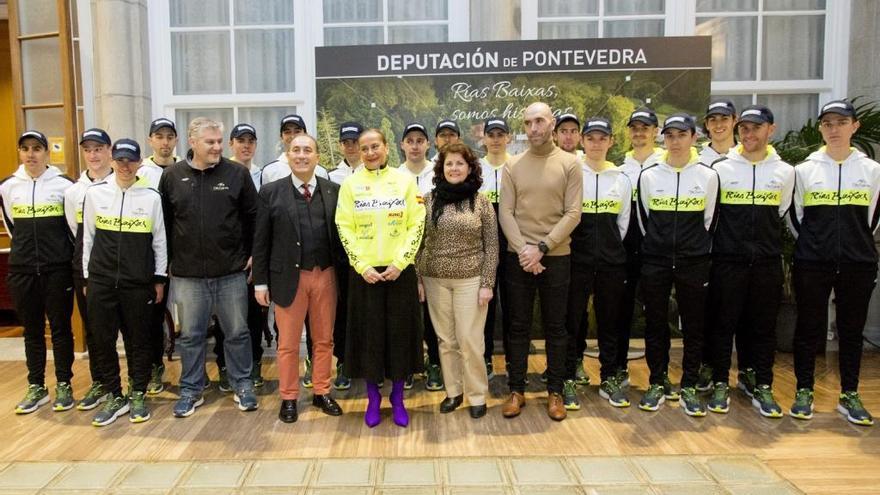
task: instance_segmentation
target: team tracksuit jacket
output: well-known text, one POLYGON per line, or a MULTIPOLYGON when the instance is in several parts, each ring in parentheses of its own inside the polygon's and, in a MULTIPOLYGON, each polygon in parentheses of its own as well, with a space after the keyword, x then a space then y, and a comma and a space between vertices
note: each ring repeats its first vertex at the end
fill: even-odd
POLYGON ((712 237, 717 216, 718 196, 718 175, 714 170, 699 161, 697 151, 692 148, 689 162, 679 169, 669 166, 665 154, 657 164, 644 169, 638 179, 638 212, 640 226, 644 236, 642 244, 642 281, 646 310, 646 355, 651 374, 650 384, 661 384, 668 367, 670 336, 668 322, 668 299, 674 283, 684 338, 684 350, 682 387, 693 387, 697 381, 701 359, 712 237))

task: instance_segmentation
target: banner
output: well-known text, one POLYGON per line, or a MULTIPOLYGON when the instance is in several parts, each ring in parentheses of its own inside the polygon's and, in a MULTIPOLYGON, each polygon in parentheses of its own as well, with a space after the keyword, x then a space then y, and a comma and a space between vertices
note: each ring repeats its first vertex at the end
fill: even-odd
POLYGON ((342 157, 338 149, 338 123, 357 120, 365 126, 383 129, 390 144, 389 164, 397 166, 402 155, 398 149, 401 129, 409 122, 422 122, 431 132, 439 120, 447 118, 457 121, 468 144, 479 150, 483 120, 493 116, 505 118, 516 136, 511 146, 512 153, 523 149, 526 143, 522 128, 522 112, 531 102, 540 101, 548 102, 555 115, 574 112, 581 120, 593 116, 604 116, 613 122, 616 142, 609 159, 619 159, 630 146, 625 131, 626 118, 637 106, 648 105, 662 118, 678 111, 700 116, 709 100, 711 76, 711 37, 657 37, 644 38, 592 39, 323 47, 315 48, 318 136, 324 167, 333 168, 342 157))

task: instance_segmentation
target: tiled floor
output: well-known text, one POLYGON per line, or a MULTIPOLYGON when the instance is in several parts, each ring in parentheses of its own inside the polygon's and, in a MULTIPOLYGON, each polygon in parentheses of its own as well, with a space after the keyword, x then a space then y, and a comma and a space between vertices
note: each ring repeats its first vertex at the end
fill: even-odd
POLYGON ((181 493, 192 494, 261 493, 373 495, 387 494, 430 495, 597 494, 681 494, 780 495, 801 493, 756 458, 745 456, 518 457, 514 458, 382 459, 266 460, 247 461, 126 463, 116 462, 14 462, 0 469, 0 493, 43 494, 103 493, 124 494, 181 493))

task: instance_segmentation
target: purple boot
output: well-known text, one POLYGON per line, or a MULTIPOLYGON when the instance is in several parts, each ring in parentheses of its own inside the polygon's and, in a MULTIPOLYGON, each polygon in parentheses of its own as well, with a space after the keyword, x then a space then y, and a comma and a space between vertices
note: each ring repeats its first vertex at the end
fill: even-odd
POLYGON ((390 395, 390 401, 392 405, 392 414, 394 423, 402 427, 407 427, 409 423, 409 417, 404 402, 404 380, 393 381, 392 391, 390 395))
POLYGON ((366 382, 368 403, 364 418, 365 423, 368 427, 373 428, 381 422, 381 417, 380 410, 382 397, 377 384, 368 381, 366 382))

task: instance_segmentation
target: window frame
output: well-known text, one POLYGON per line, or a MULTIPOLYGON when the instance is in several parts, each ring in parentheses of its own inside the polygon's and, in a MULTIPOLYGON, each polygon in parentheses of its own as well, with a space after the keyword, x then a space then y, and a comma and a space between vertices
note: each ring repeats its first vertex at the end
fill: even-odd
MULTIPOLYGON (((833 0, 826 0, 825 10, 798 10, 764 11, 764 0, 758 0, 758 10, 746 12, 696 13, 696 0, 666 0, 665 36, 693 36, 696 32, 696 21, 698 17, 757 17, 759 22, 757 41, 757 79, 748 81, 712 81, 711 86, 712 96, 733 95, 751 95, 753 104, 759 95, 778 94, 818 94, 818 106, 830 100, 847 96, 851 5, 851 0, 833 0), (825 15, 823 74, 822 79, 778 80, 761 80, 762 42, 763 17, 805 14, 820 15, 825 15)), ((522 0, 521 31, 523 40, 538 39, 538 0, 522 0)), ((599 34, 604 32, 602 21, 615 20, 657 19, 657 14, 641 15, 628 16, 582 16, 566 18, 564 20, 599 20, 599 34)), ((599 1, 599 13, 604 12, 604 1, 599 1)))
POLYGON ((320 8, 313 9, 312 14, 315 19, 311 25, 314 31, 312 37, 320 42, 316 46, 325 46, 324 29, 328 27, 336 28, 355 27, 383 27, 383 44, 389 44, 389 28, 400 26, 428 26, 447 25, 447 42, 469 41, 470 0, 447 0, 447 11, 448 15, 446 20, 393 21, 389 20, 388 0, 382 0, 382 20, 376 21, 325 23, 323 13, 323 0, 320 8))
POLYGON ((217 108, 232 108, 234 122, 223 122, 229 129, 237 122, 239 107, 294 107, 310 122, 314 122, 314 77, 309 77, 314 71, 314 51, 309 26, 310 15, 306 0, 291 0, 294 11, 294 23, 268 25, 252 24, 234 25, 234 0, 227 0, 230 11, 230 25, 223 26, 170 27, 170 0, 154 0, 148 10, 148 33, 150 41, 150 58, 152 97, 152 118, 164 117, 175 118, 178 109, 217 108), (294 29, 294 47, 307 46, 309 50, 296 50, 294 65, 295 79, 293 92, 236 93, 235 30, 277 30, 294 29), (230 72, 232 92, 195 95, 174 95, 172 65, 167 58, 171 53, 172 32, 207 32, 225 31, 230 33, 230 72))

